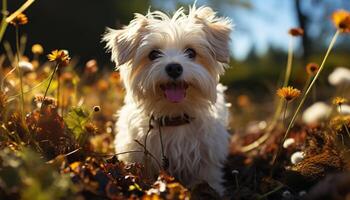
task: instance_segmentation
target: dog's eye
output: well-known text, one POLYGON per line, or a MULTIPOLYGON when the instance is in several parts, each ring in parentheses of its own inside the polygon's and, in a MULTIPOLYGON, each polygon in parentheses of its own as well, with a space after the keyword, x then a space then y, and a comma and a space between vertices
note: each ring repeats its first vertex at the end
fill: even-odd
POLYGON ((162 56, 162 52, 158 50, 152 50, 149 54, 148 56, 151 61, 155 60, 161 57, 162 56))
POLYGON ((188 58, 193 59, 196 57, 196 53, 194 49, 190 48, 189 48, 185 50, 185 54, 186 54, 188 58))

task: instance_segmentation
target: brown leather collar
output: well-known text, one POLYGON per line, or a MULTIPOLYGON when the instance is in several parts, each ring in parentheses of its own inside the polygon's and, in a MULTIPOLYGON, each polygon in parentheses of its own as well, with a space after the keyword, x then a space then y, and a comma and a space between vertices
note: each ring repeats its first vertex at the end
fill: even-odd
POLYGON ((165 116, 157 118, 154 118, 157 122, 158 125, 162 127, 173 126, 179 126, 183 125, 188 124, 192 121, 193 121, 194 118, 191 117, 186 114, 183 114, 185 115, 173 117, 165 116))

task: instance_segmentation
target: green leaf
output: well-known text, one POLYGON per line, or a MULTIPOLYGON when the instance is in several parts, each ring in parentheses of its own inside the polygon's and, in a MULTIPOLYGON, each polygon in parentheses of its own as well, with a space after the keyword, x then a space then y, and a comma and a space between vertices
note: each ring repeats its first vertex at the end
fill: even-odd
POLYGON ((85 141, 87 136, 86 135, 85 126, 91 119, 91 113, 85 109, 84 109, 81 107, 75 107, 71 108, 67 115, 64 118, 65 123, 70 131, 71 131, 75 139, 82 145, 85 141))

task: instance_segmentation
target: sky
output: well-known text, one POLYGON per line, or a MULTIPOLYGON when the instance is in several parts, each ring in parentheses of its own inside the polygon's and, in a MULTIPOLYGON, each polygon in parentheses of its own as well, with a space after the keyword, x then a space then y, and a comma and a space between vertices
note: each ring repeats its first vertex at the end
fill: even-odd
MULTIPOLYGON (((234 31, 232 33, 231 37, 232 41, 231 46, 231 50, 234 57, 239 60, 245 59, 248 53, 253 49, 255 50, 257 54, 264 54, 270 45, 287 51, 288 45, 288 30, 292 27, 296 27, 298 26, 294 10, 294 5, 292 1, 278 0, 250 0, 251 5, 252 7, 248 9, 246 7, 238 6, 235 4, 227 5, 227 3, 216 3, 216 0, 197 0, 197 5, 211 5, 218 11, 219 15, 230 17, 233 21, 235 25, 234 31)), ((176 1, 170 1, 154 0, 153 3, 170 12, 176 9, 176 1)), ((194 1, 189 1, 183 0, 182 3, 190 4, 194 1)), ((295 45, 297 49, 299 45, 295 45)))

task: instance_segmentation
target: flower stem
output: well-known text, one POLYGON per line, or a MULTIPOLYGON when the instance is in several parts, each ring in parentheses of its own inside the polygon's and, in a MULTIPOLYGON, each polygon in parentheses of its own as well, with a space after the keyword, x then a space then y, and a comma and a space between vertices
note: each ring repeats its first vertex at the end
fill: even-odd
POLYGON ((48 90, 50 87, 52 81, 57 70, 58 70, 59 64, 60 63, 57 63, 53 73, 52 74, 49 81, 48 85, 44 94, 43 101, 41 105, 41 111, 43 108, 44 104, 47 94, 48 90))
MULTIPOLYGON (((291 37, 289 38, 288 55, 285 74, 283 85, 282 87, 284 87, 288 86, 289 81, 291 74, 292 69, 293 51, 293 41, 294 43, 293 37, 291 37)), ((281 99, 279 99, 275 113, 273 118, 273 122, 274 120, 278 121, 279 118, 283 109, 283 100, 281 99)))
POLYGON ((6 29, 8 24, 6 21, 7 15, 8 15, 7 6, 7 0, 2 0, 2 9, 1 11, 3 16, 1 21, 0 30, 0 42, 1 42, 6 29))
POLYGON ((57 73, 57 108, 59 111, 60 107, 60 77, 61 73, 59 72, 62 70, 58 70, 57 73))
POLYGON ((285 77, 283 85, 283 87, 286 87, 288 84, 290 77, 292 69, 293 52, 293 37, 290 37, 289 41, 288 54, 286 70, 285 77))
POLYGON ((288 105, 288 101, 285 101, 283 115, 283 127, 285 127, 286 123, 286 114, 288 105))
MULTIPOLYGON (((349 137, 350 139, 350 132, 348 128, 346 123, 343 121, 342 123, 345 129, 345 130, 349 137)), ((339 112, 341 116, 342 114, 342 108, 340 104, 339 106, 339 112)))
MULTIPOLYGON (((310 84, 307 88, 292 118, 290 122, 283 138, 279 146, 281 146, 285 140, 287 138, 290 131, 293 126, 298 115, 300 111, 300 110, 304 103, 313 86, 318 78, 324 67, 326 61, 335 43, 340 32, 339 33, 339 29, 334 35, 332 39, 325 55, 322 62, 320 67, 318 71, 312 80, 310 84)), ((277 151, 275 157, 273 161, 273 166, 276 161, 279 153, 277 151)))
POLYGON ((25 116, 24 111, 24 100, 23 83, 23 76, 22 71, 19 65, 20 59, 19 39, 19 28, 17 24, 16 29, 16 48, 17 66, 18 74, 20 82, 20 86, 21 98, 20 96, 21 104, 21 112, 22 120, 24 121, 25 116))

